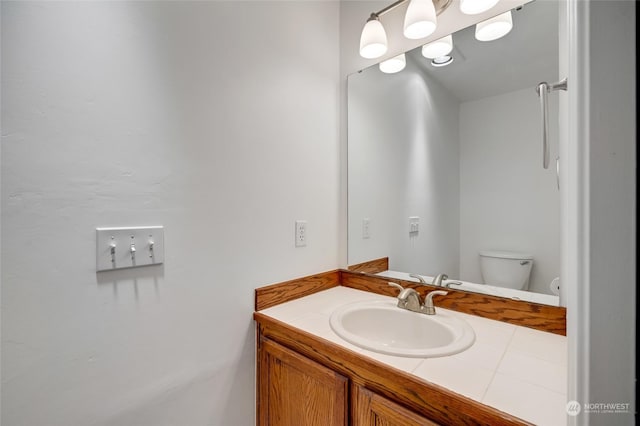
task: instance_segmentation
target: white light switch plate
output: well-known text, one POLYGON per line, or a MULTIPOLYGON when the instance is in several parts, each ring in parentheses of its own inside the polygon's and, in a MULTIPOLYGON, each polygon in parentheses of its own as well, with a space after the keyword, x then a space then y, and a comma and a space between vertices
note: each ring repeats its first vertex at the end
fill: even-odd
POLYGON ((420 218, 416 216, 411 216, 413 217, 409 217, 409 233, 412 237, 413 236, 417 235, 419 232, 419 220, 420 218))
POLYGON ((101 228, 96 228, 97 241, 96 250, 96 271, 102 271, 161 264, 164 260, 164 226, 147 226, 145 227, 101 228))

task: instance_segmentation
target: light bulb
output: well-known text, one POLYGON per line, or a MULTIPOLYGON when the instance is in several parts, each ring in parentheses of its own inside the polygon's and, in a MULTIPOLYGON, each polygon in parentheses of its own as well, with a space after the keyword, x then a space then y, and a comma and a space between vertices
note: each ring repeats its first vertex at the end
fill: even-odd
POLYGON ((382 62, 378 65, 381 72, 388 73, 396 73, 404 69, 406 65, 406 58, 404 52, 402 54, 382 62))
POLYGON ((497 4, 499 0, 461 0, 460 5, 460 11, 465 14, 470 15, 478 14, 486 11, 490 9, 497 4))
POLYGON ((448 65, 452 63, 453 61, 453 57, 447 55, 432 59, 431 64, 432 66, 437 67, 443 67, 448 65))
POLYGON ((417 39, 424 38, 432 34, 435 30, 437 25, 436 12, 432 0, 411 0, 407 9, 404 22, 404 34, 406 38, 413 39, 417 39))
POLYGON ((477 24, 475 32, 475 38, 480 41, 492 41, 501 38, 510 32, 513 26, 511 11, 509 11, 502 14, 477 24))
POLYGON ((387 37, 383 26, 376 16, 372 15, 363 28, 360 41, 360 55, 365 58, 371 59, 380 57, 386 53, 387 49, 387 37))
POLYGON ((427 44, 422 47, 422 55, 427 58, 433 59, 447 55, 451 52, 453 48, 453 44, 452 35, 447 35, 447 36, 427 44))

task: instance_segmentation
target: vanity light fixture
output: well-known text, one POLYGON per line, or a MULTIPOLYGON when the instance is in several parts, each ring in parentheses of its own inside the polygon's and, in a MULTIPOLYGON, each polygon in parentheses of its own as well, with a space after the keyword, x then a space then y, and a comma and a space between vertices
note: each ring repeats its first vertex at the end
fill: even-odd
POLYGON ((403 34, 410 39, 418 39, 426 37, 430 35, 435 31, 437 24, 437 16, 445 10, 452 2, 452 0, 399 0, 394 3, 384 8, 377 12, 371 13, 362 31, 360 41, 360 55, 367 59, 373 59, 381 57, 387 52, 388 44, 385 29, 380 21, 380 17, 403 4, 409 2, 409 4, 405 14, 403 34))
POLYGON ((453 57, 448 55, 445 55, 440 57, 432 59, 431 64, 432 66, 437 67, 443 67, 448 65, 452 63, 453 61, 453 57))
POLYGON ((490 9, 496 5, 499 0, 460 0, 460 11, 465 14, 469 15, 473 15, 482 13, 490 9))
POLYGON ((404 53, 387 60, 383 61, 379 64, 379 68, 382 72, 387 74, 396 73, 404 69, 406 65, 406 58, 404 53))
POLYGON ((385 54, 387 50, 387 40, 386 33, 382 24, 379 20, 379 15, 372 13, 364 27, 361 35, 360 44, 360 55, 365 58, 370 59, 377 58, 385 54))
POLYGON ((424 38, 432 34, 436 30, 437 23, 435 7, 432 0, 410 0, 410 2, 405 15, 404 26, 404 34, 407 39, 419 39, 424 38))
POLYGON ((513 24, 511 10, 504 13, 477 24, 476 23, 475 38, 480 41, 491 41, 499 39, 509 33, 513 27, 513 24))
POLYGON ((426 58, 433 59, 441 57, 447 55, 452 51, 453 47, 453 42, 452 35, 450 34, 442 38, 422 46, 422 55, 426 58))

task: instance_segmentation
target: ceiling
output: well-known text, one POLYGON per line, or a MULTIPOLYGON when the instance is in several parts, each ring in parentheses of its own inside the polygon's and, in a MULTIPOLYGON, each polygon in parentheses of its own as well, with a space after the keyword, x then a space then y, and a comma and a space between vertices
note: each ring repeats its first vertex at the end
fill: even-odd
POLYGON ((491 42, 479 42, 474 37, 475 25, 468 27, 453 34, 454 49, 452 53, 454 60, 450 65, 439 68, 431 66, 430 61, 421 55, 421 48, 417 48, 407 53, 407 61, 412 61, 427 73, 438 81, 461 101, 469 101, 529 87, 533 88, 542 81, 555 82, 558 78, 558 56, 559 26, 558 22, 559 2, 551 0, 536 0, 512 11, 513 25, 511 32, 502 38, 491 42))

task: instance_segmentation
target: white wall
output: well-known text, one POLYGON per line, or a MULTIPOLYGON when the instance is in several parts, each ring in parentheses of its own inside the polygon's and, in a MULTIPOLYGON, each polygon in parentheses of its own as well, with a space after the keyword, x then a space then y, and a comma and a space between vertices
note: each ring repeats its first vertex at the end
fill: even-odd
POLYGON ((405 69, 397 74, 384 74, 375 66, 349 77, 349 131, 349 263, 353 264, 389 255, 390 269, 432 275, 442 272, 458 270, 459 247, 458 224, 459 201, 458 102, 451 94, 409 60, 405 69), (419 216, 420 229, 417 235, 409 235, 409 216, 419 216), (370 238, 364 239, 362 233, 362 221, 365 217, 370 219, 370 238))
POLYGON ((486 250, 513 251, 531 254, 535 258, 528 289, 540 293, 550 293, 549 283, 560 274, 560 237, 559 192, 557 188, 555 169, 555 160, 558 150, 558 96, 550 96, 550 165, 548 170, 542 169, 540 115, 538 98, 531 87, 513 92, 460 104, 460 277, 473 282, 483 283, 479 265, 479 252, 486 250))
POLYGON ((339 168, 338 3, 330 2, 42 2, 2 2, 2 425, 248 425, 254 422, 254 365, 253 288, 337 267, 339 168), (95 274, 95 227, 159 224, 165 225, 166 259, 164 266, 95 274), (299 249, 294 247, 294 219, 308 220, 308 247, 299 249))

